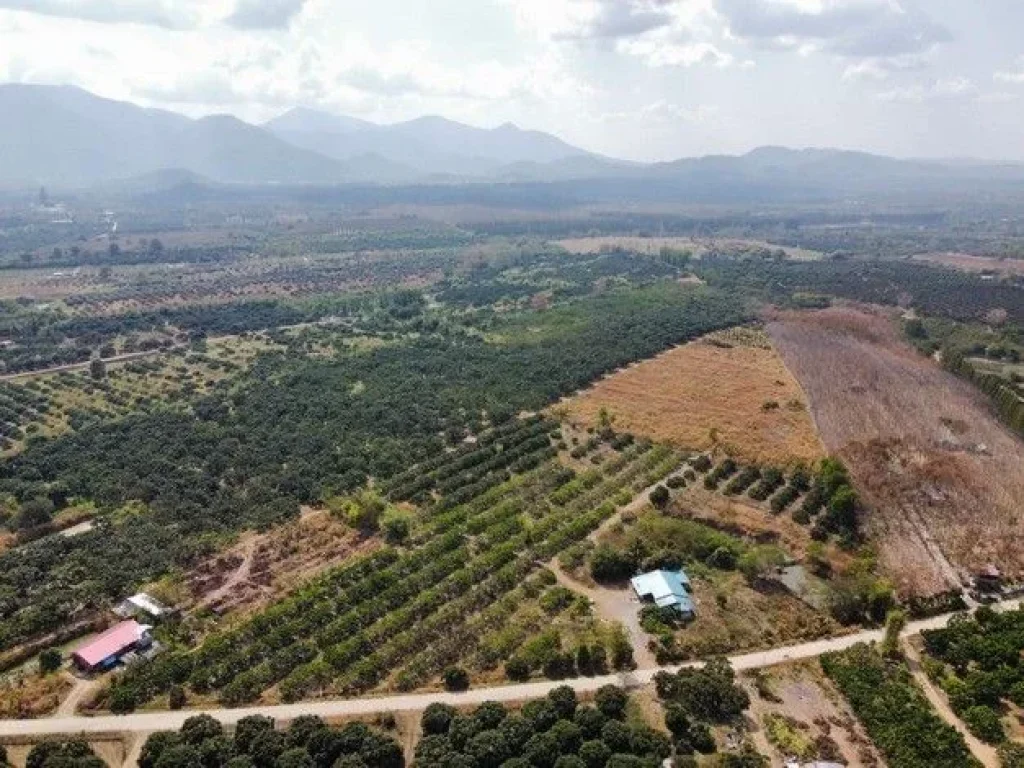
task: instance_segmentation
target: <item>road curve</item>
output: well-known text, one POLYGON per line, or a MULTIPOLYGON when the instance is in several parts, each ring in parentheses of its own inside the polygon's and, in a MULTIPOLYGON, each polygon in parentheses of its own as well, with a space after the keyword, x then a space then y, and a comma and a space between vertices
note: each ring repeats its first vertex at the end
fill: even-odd
MULTIPOLYGON (((300 702, 292 704, 223 709, 146 712, 122 715, 56 717, 31 720, 0 720, 0 737, 60 735, 121 732, 144 733, 165 730, 177 730, 188 717, 207 713, 228 726, 249 715, 266 715, 281 721, 288 721, 300 715, 317 715, 325 718, 363 716, 387 712, 420 711, 433 702, 442 702, 460 706, 474 706, 486 701, 513 702, 541 698, 557 686, 568 685, 580 693, 592 692, 607 684, 615 684, 630 688, 641 687, 651 682, 657 672, 699 666, 700 661, 682 665, 646 668, 630 672, 560 681, 544 681, 475 689, 460 693, 442 692, 300 702)), ((741 671, 815 658, 827 652, 844 650, 858 643, 881 641, 883 630, 866 630, 849 635, 729 657, 734 669, 741 671)), ((905 638, 926 630, 944 627, 955 613, 909 623, 902 634, 905 638)), ((1018 599, 993 607, 1001 611, 1019 608, 1022 601, 1018 599)))

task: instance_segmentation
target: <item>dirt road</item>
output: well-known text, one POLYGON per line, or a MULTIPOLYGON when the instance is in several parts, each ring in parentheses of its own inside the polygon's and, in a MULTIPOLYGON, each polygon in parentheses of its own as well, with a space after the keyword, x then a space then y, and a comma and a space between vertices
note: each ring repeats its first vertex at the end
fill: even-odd
POLYGON ((915 681, 939 716, 963 736, 968 747, 974 756, 986 768, 999 768, 1002 764, 995 748, 981 741, 972 734, 958 716, 954 713, 945 697, 934 685, 922 669, 919 651, 909 642, 904 642, 903 647, 906 653, 909 666, 915 681))
MULTIPOLYGON (((621 623, 628 634, 633 647, 634 659, 639 667, 654 667, 657 663, 654 655, 648 647, 649 636, 641 627, 639 614, 642 606, 630 587, 616 589, 599 586, 593 587, 581 583, 564 572, 556 557, 546 564, 561 585, 587 597, 602 620, 621 623)), ((634 499, 606 520, 586 538, 596 545, 603 534, 621 522, 624 514, 638 514, 650 504, 648 495, 663 481, 659 481, 638 493, 634 499)))
MULTIPOLYGON (((122 716, 110 715, 94 717, 58 717, 35 720, 0 720, 0 736, 35 736, 86 733, 139 733, 178 729, 189 716, 206 713, 231 726, 244 717, 258 714, 272 717, 280 721, 288 721, 302 715, 318 715, 325 718, 358 717, 387 712, 397 713, 423 710, 431 702, 443 702, 459 706, 474 706, 487 701, 512 702, 541 698, 557 686, 568 685, 580 693, 594 692, 603 685, 615 684, 631 689, 649 685, 658 671, 674 671, 684 667, 700 667, 700 661, 678 666, 644 668, 633 672, 562 681, 544 681, 475 689, 460 693, 436 693, 410 694, 354 699, 313 701, 282 705, 255 706, 246 708, 136 713, 122 716)), ((827 652, 844 650, 858 643, 881 641, 883 630, 870 630, 847 636, 730 657, 734 669, 741 671, 818 657, 827 652)), ((908 624, 902 635, 907 638, 924 630, 945 627, 953 613, 908 624)), ((996 606, 997 610, 1010 610, 1020 607, 1022 601, 1018 599, 996 606)))
MULTIPOLYGON (((91 364, 91 360, 87 361, 22 372, 0 375, 0 381, 10 381, 30 378, 57 373, 88 369, 91 364)), ((103 363, 107 365, 130 361, 167 353, 182 348, 181 344, 173 347, 128 353, 107 358, 103 358, 103 363)))

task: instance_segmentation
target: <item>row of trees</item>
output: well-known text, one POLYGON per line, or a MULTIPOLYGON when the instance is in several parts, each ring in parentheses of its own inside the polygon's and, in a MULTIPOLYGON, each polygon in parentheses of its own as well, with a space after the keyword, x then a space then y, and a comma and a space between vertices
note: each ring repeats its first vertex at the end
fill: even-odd
MULTIPOLYGON (((128 708, 177 684, 188 683, 196 692, 219 690, 223 701, 234 704, 255 699, 262 691, 278 681, 291 698, 325 689, 366 690, 397 670, 401 684, 414 688, 473 651, 488 626, 474 623, 536 572, 539 564, 585 536, 616 510, 605 501, 625 487, 644 487, 651 473, 664 473, 679 460, 669 450, 632 447, 616 468, 609 462, 609 478, 572 504, 564 507, 546 502, 544 494, 555 490, 564 474, 552 463, 488 491, 475 501, 451 509, 439 501, 416 536, 420 544, 400 556, 377 554, 388 559, 384 566, 348 565, 319 585, 302 591, 230 632, 210 637, 196 652, 167 653, 150 664, 137 666, 119 678, 111 692, 111 707, 128 708), (467 535, 473 535, 472 550, 466 542, 467 535)), ((500 623, 504 609, 489 618, 500 623)))
POLYGON ((273 718, 257 715, 243 717, 229 734, 216 719, 206 715, 189 717, 178 732, 159 732, 151 735, 144 744, 139 757, 139 768, 285 768, 404 768, 405 762, 401 747, 393 737, 359 722, 350 723, 341 727, 330 727, 319 717, 304 715, 293 720, 286 729, 277 729, 273 718))
POLYGON ((1008 739, 1001 720, 1007 700, 1024 707, 1024 663, 1020 654, 1024 645, 1024 611, 1018 610, 1000 614, 983 606, 973 617, 956 618, 947 628, 923 632, 925 647, 933 662, 927 665, 927 671, 946 691, 951 705, 977 737, 989 743, 998 744, 1008 739))
POLYGON ((861 644, 845 652, 827 654, 821 657, 822 668, 838 687, 892 768, 978 768, 979 764, 971 754, 960 734, 935 714, 927 700, 914 683, 905 663, 884 658, 875 648, 861 644))
POLYGON ((553 690, 543 699, 530 701, 516 714, 495 702, 485 703, 471 713, 462 714, 447 705, 433 704, 425 711, 422 718, 423 737, 416 748, 415 765, 419 768, 482 768, 486 766, 510 768, 655 768, 672 754, 672 744, 664 734, 647 727, 626 724, 627 693, 617 686, 606 686, 598 690, 593 705, 580 704, 572 687, 563 686, 553 690))

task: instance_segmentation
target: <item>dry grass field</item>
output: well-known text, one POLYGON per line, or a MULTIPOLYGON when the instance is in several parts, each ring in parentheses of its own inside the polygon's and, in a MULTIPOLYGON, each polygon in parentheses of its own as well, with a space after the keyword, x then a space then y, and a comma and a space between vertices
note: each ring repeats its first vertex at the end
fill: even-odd
POLYGON ((1005 275, 1024 275, 1024 259, 1004 259, 949 252, 937 252, 917 255, 912 258, 916 261, 922 261, 970 272, 990 272, 1005 275))
POLYGON ((597 236, 561 240, 554 243, 573 253, 589 254, 598 253, 605 249, 620 248, 646 254, 657 254, 664 248, 690 251, 695 257, 699 257, 711 250, 724 250, 732 252, 753 252, 767 249, 772 251, 783 250, 790 259, 807 260, 820 258, 820 253, 805 249, 777 245, 762 241, 728 238, 647 237, 627 236, 597 236))
POLYGON ((593 426, 603 408, 614 417, 614 429, 672 443, 682 448, 700 450, 721 448, 746 461, 780 464, 796 461, 811 462, 825 454, 810 418, 802 390, 762 333, 748 329, 736 329, 678 347, 611 375, 566 403, 571 418, 593 426))
POLYGON ((1024 445, 994 418, 979 393, 900 341, 892 317, 881 310, 837 308, 816 312, 778 313, 767 328, 786 362, 808 393, 815 422, 828 449, 844 458, 870 510, 868 528, 877 543, 881 560, 902 593, 930 593, 959 585, 975 569, 992 561, 1013 577, 1024 573, 1024 547, 1019 546, 1024 524, 1020 501, 1024 496, 1024 445))

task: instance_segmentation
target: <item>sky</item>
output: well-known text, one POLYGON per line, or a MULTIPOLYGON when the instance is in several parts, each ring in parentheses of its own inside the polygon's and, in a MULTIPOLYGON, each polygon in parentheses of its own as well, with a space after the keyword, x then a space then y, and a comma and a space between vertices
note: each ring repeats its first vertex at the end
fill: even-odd
POLYGON ((648 161, 717 153, 740 153, 761 145, 839 147, 907 157, 962 157, 1024 161, 1024 0, 0 0, 0 81, 76 85, 103 96, 200 116, 227 112, 258 123, 299 105, 386 123, 433 113, 486 128, 504 123, 551 132, 583 148, 616 157, 648 161))

